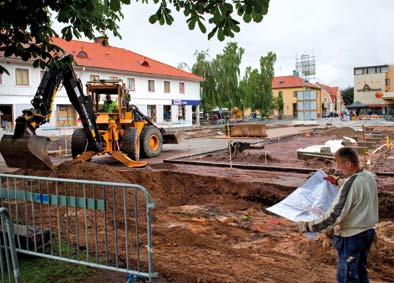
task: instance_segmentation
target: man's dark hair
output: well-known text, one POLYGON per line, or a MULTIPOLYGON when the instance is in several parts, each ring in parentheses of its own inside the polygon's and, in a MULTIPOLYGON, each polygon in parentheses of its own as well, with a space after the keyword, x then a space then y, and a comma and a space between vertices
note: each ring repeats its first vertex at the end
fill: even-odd
POLYGON ((349 161, 355 166, 359 166, 359 161, 357 152, 352 148, 350 147, 343 147, 339 149, 338 149, 335 154, 335 157, 337 157, 343 161, 349 161))

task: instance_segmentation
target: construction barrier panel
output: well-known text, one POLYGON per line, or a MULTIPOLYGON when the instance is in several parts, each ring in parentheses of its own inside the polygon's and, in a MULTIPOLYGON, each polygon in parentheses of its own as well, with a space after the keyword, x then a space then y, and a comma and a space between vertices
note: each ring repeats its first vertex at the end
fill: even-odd
POLYGON ((14 224, 16 252, 63 261, 103 269, 127 273, 130 278, 139 278, 151 282, 158 275, 153 270, 151 232, 151 210, 154 206, 146 189, 141 185, 107 182, 0 174, 0 206, 6 207, 14 224))
POLYGON ((20 274, 18 261, 16 253, 15 245, 14 240, 14 233, 13 224, 6 208, 0 206, 1 230, 1 240, 0 263, 0 269, 2 281, 0 282, 11 282, 20 283, 20 274))
POLYGON ((266 125, 265 124, 255 123, 242 123, 238 124, 233 124, 228 126, 230 132, 229 134, 226 126, 226 130, 227 132, 226 134, 231 136, 232 137, 267 137, 266 129, 266 125))

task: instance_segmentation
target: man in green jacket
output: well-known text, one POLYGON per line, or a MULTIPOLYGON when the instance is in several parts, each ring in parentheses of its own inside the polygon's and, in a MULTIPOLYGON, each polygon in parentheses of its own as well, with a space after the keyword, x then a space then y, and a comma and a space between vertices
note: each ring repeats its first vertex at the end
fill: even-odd
MULTIPOLYGON (((375 227, 378 222, 378 197, 376 181, 372 173, 362 169, 359 164, 358 156, 354 149, 347 147, 342 147, 335 154, 337 168, 346 179, 340 188, 337 196, 328 212, 314 220, 306 222, 298 222, 297 225, 299 233, 308 232, 318 232, 322 231, 327 234, 333 234, 332 244, 337 250, 338 257, 337 264, 337 274, 336 279, 338 283, 365 283, 369 282, 367 268, 367 259, 370 247, 375 237, 375 227)), ((336 184, 335 178, 324 178, 328 181, 336 184)))
POLYGON ((118 106, 116 102, 111 99, 111 95, 106 95, 106 100, 102 106, 100 110, 102 112, 113 112, 117 111, 118 106))

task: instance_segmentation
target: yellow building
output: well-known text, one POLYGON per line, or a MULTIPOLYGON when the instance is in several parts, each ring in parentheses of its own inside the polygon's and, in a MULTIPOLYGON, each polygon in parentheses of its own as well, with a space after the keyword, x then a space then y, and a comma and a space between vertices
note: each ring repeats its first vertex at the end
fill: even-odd
MULTIPOLYGON (((314 84, 308 82, 297 76, 279 76, 273 78, 272 85, 273 96, 277 98, 281 92, 283 99, 283 118, 296 118, 300 120, 313 120, 319 117, 322 117, 324 110, 321 108, 325 98, 330 100, 330 95, 327 93, 322 96, 322 92, 320 87, 314 84)), ((276 109, 273 114, 278 117, 278 112, 276 109)))

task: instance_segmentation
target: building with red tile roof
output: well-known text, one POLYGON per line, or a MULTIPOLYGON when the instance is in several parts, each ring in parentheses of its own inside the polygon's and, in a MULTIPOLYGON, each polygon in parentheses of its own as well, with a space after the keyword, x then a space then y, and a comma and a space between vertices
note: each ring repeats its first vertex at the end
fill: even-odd
POLYGON ((344 104, 343 99, 340 93, 339 87, 336 86, 334 87, 319 83, 316 83, 321 89, 329 95, 330 101, 328 101, 326 106, 327 110, 327 112, 334 112, 339 114, 340 112, 344 110, 344 104))
MULTIPOLYGON (((287 118, 295 118, 301 120, 314 120, 323 115, 322 103, 321 88, 313 83, 308 82, 297 76, 278 76, 273 78, 272 85, 273 97, 279 97, 280 94, 283 98, 283 112, 281 115, 287 118)), ((279 115, 278 111, 274 110, 274 115, 279 115)))
POLYGON ((108 46, 104 46, 99 40, 95 42, 87 42, 74 40, 68 41, 58 38, 53 38, 52 40, 53 44, 59 46, 67 53, 73 54, 77 65, 94 68, 113 70, 120 72, 124 72, 142 74, 150 76, 158 76, 176 78, 180 78, 184 80, 202 81, 205 80, 201 77, 174 67, 123 48, 108 46))
MULTIPOLYGON (((89 42, 73 40, 68 41, 58 38, 52 38, 53 43, 61 47, 67 53, 74 55, 75 62, 74 69, 76 74, 84 85, 87 81, 105 79, 119 79, 126 83, 131 95, 131 104, 135 104, 146 115, 151 116, 153 121, 159 126, 164 127, 190 126, 194 123, 199 123, 200 85, 204 78, 182 70, 129 50, 102 44, 104 38, 100 38, 94 42, 89 42)), ((30 101, 34 96, 43 74, 42 70, 33 68, 31 62, 25 62, 16 58, 6 58, 0 54, 0 64, 6 65, 11 75, 0 75, 0 96, 3 100, 0 104, 0 110, 4 113, 3 120, 14 121, 17 116, 21 115, 23 109, 31 108, 30 101)), ((57 94, 54 100, 52 117, 50 122, 46 124, 41 128, 77 126, 77 113, 73 108, 63 88, 57 94)))

